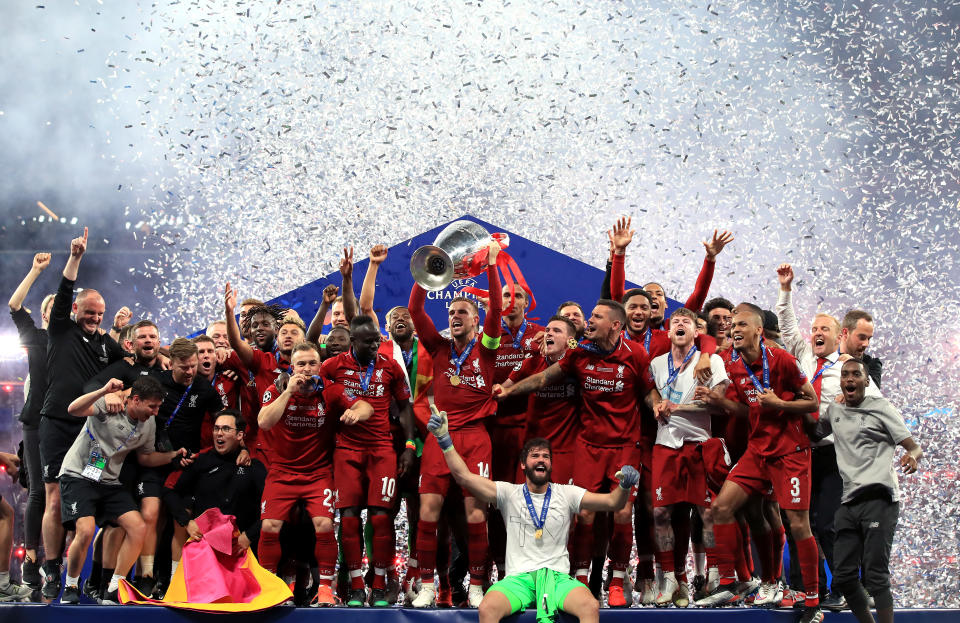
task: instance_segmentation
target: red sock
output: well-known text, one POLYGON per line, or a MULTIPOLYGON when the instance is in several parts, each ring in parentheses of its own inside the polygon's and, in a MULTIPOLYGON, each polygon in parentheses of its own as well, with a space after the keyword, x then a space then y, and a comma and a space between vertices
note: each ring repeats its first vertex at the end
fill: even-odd
POLYGON ((315 556, 317 563, 320 579, 319 584, 330 586, 336 571, 336 565, 338 554, 338 547, 335 534, 332 530, 327 532, 316 532, 315 556))
POLYGON ((586 583, 588 576, 593 546, 593 525, 578 521, 575 526, 574 533, 574 550, 573 569, 577 579, 586 583))
POLYGON ((772 563, 773 555, 772 541, 773 535, 773 531, 769 531, 765 533, 753 533, 756 547, 757 547, 759 559, 762 565, 760 576, 764 582, 770 582, 774 567, 772 563))
POLYGON ((737 523, 720 524, 715 522, 714 527, 715 545, 714 552, 720 578, 722 583, 727 583, 735 581, 737 572, 736 567, 737 558, 742 555, 742 549, 739 542, 740 535, 737 523))
POLYGON ((662 551, 658 551, 655 555, 657 563, 660 565, 661 569, 664 573, 674 572, 675 570, 674 550, 666 550, 662 551))
POLYGON ((432 522, 421 519, 418 523, 417 534, 417 558, 421 581, 424 584, 432 585, 434 581, 434 577, 436 562, 437 538, 437 522, 432 522))
MULTIPOLYGON (((613 532, 610 545, 610 566, 612 571, 617 572, 622 572, 626 570, 629 561, 633 543, 633 526, 630 524, 621 524, 615 523, 613 527, 613 532)), ((617 585, 622 586, 623 580, 623 575, 614 573, 611 579, 611 586, 617 585)))
POLYGON ((391 515, 372 515, 370 520, 373 527, 372 552, 372 565, 374 569, 374 579, 372 589, 386 588, 386 570, 390 567, 394 551, 393 546, 393 521, 391 515))
POLYGON ((799 564, 806 597, 805 605, 811 607, 819 604, 819 549, 814 537, 810 536, 805 539, 796 541, 797 558, 799 564))
POLYGON ((786 542, 785 529, 783 525, 781 524, 778 529, 773 530, 774 547, 775 551, 774 562, 775 569, 774 574, 774 581, 779 580, 783 574, 783 555, 786 542))
POLYGON ((738 569, 738 573, 742 572, 747 574, 743 576, 741 581, 752 578, 755 574, 754 563, 751 547, 751 531, 746 521, 739 522, 740 539, 741 557, 739 561, 743 564, 742 568, 738 569))
POLYGON ((282 554, 279 538, 279 533, 261 530, 258 548, 258 561, 261 566, 272 573, 276 574, 278 565, 282 554))
POLYGON ((343 552, 343 560, 350 576, 350 586, 352 590, 363 589, 365 585, 363 576, 361 572, 362 568, 363 544, 360 532, 360 517, 353 517, 341 516, 341 544, 343 552))
POLYGON ((488 552, 487 521, 477 523, 468 523, 468 556, 470 580, 470 585, 483 585, 487 578, 487 570, 486 563, 488 552))

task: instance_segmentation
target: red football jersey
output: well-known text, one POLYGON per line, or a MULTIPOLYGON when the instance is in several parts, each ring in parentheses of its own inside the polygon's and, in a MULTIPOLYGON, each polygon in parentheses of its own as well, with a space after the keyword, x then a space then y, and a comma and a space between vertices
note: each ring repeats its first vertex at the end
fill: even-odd
POLYGON ((344 386, 351 394, 371 404, 375 413, 367 420, 351 426, 340 426, 337 435, 337 446, 360 450, 375 446, 380 447, 393 447, 389 415, 392 399, 404 404, 409 401, 410 393, 403 371, 394 359, 381 353, 376 353, 372 374, 365 390, 362 385, 368 368, 360 365, 351 350, 326 360, 321 366, 320 376, 330 381, 344 386))
MULTIPOLYGON (((500 345, 497 351, 494 378, 494 383, 503 383, 517 366, 533 355, 539 356, 539 349, 533 343, 534 336, 545 328, 528 320, 526 328, 522 335, 516 337, 501 325, 502 329, 500 345)), ((528 399, 524 396, 518 396, 499 403, 496 416, 490 423, 495 427, 521 427, 525 425, 528 399)))
POLYGON ((621 446, 634 443, 640 438, 640 421, 639 408, 645 397, 654 387, 654 382, 649 370, 649 357, 642 345, 621 339, 611 354, 594 353, 583 346, 569 351, 565 357, 558 362, 563 371, 578 379, 583 402, 581 438, 588 443, 600 446, 621 446))
MULTIPOLYGON (((748 445, 763 456, 778 457, 810 447, 810 441, 803 428, 804 415, 800 414, 786 414, 782 410, 760 408, 757 397, 758 391, 748 375, 744 359, 737 353, 732 353, 725 358, 727 374, 731 381, 726 394, 728 399, 749 405, 749 434, 748 445)), ((777 396, 785 400, 792 400, 794 394, 808 381, 795 357, 782 348, 766 348, 769 366, 769 384, 777 396)), ((762 356, 748 366, 756 379, 763 385, 763 371, 762 356)))
MULTIPOLYGON (((549 440, 555 451, 573 451, 575 439, 580 432, 580 411, 581 403, 577 379, 568 377, 559 383, 544 387, 526 397, 528 401, 525 438, 543 437, 549 440)), ((510 380, 516 382, 545 370, 548 366, 547 360, 538 353, 523 361, 519 368, 510 373, 510 380)))
MULTIPOLYGON (((497 404, 492 396, 491 389, 495 373, 496 349, 484 346, 483 334, 478 334, 472 350, 463 362, 458 373, 451 358, 461 356, 463 352, 453 353, 454 340, 442 337, 424 310, 426 291, 417 284, 412 287, 408 308, 420 341, 432 357, 434 401, 438 409, 447 412, 449 427, 454 430, 488 417, 496 412, 497 404), (455 386, 449 381, 456 376, 458 381, 455 386)), ((502 297, 491 295, 482 330, 489 336, 500 335, 502 297)), ((486 269, 490 292, 499 292, 501 288, 496 265, 491 265, 486 269)))
MULTIPOLYGON (((280 419, 271 429, 271 460, 270 469, 297 474, 309 474, 332 465, 335 436, 340 415, 358 401, 340 384, 326 384, 323 390, 306 395, 298 393, 292 394, 280 419)), ((282 393, 274 388, 265 390, 262 399, 262 405, 270 404, 282 393)))

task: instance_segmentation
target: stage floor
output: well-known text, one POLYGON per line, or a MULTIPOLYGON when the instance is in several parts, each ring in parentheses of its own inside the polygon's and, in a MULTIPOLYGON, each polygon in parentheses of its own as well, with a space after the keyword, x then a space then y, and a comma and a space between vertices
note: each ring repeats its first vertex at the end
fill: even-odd
MULTIPOLYGON (((70 606, 35 604, 0 604, 0 623, 102 623, 114 620, 135 620, 139 623, 172 623, 223 620, 221 615, 186 611, 150 606, 111 606, 87 605, 70 606)), ((351 623, 477 623, 476 610, 443 609, 436 610, 345 608, 312 609, 306 608, 279 607, 257 613, 231 613, 230 623, 278 622, 287 623, 304 623, 349 616, 351 623)), ((644 620, 671 623, 791 623, 797 619, 799 612, 792 610, 766 610, 747 608, 697 609, 655 608, 633 608, 620 610, 600 610, 600 623, 628 623, 644 620)), ((894 616, 899 623, 960 623, 960 609, 899 609, 894 616)), ((848 611, 841 613, 826 613, 826 620, 838 623, 857 623, 852 614, 848 611)), ((511 623, 535 623, 535 612, 531 610, 507 619, 511 623)), ((563 615, 562 623, 575 623, 577 619, 563 615)))

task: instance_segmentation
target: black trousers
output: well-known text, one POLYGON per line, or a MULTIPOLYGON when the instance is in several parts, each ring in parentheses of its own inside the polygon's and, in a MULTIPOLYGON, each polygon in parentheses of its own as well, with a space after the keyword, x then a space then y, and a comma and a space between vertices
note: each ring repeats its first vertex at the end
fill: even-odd
MULTIPOLYGON (((820 593, 824 598, 827 594, 826 575, 824 561, 834 575, 835 515, 841 504, 842 492, 842 479, 839 473, 834 444, 811 448, 811 496, 810 519, 811 529, 820 548, 822 558, 819 564, 819 574, 820 593)), ((799 589, 803 586, 795 548, 790 530, 788 528, 787 536, 790 553, 790 586, 799 589)), ((831 589, 838 588, 834 579, 831 589)))
POLYGON ((834 522, 837 534, 834 546, 835 566, 833 584, 843 593, 851 608, 865 608, 867 604, 867 593, 874 597, 876 609, 892 608, 893 602, 890 586, 889 559, 899 513, 899 503, 891 502, 888 494, 884 492, 863 495, 839 507, 834 522))

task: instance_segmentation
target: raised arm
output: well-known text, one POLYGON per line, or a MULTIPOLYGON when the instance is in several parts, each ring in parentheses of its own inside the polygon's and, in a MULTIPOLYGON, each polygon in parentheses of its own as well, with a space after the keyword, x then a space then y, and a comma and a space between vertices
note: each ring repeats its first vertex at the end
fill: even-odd
POLYGON ((231 346, 237 354, 242 364, 248 368, 252 365, 254 356, 252 347, 244 341, 234 312, 236 306, 237 294, 236 289, 232 288, 228 281, 225 286, 225 294, 224 298, 225 310, 225 320, 227 331, 227 335, 231 346))
POLYGON ((444 339, 436 329, 431 318, 426 314, 424 307, 426 292, 419 284, 414 283, 408 304, 408 309, 419 339, 430 352, 434 352, 444 345, 444 339))
POLYGON ((485 503, 495 503, 497 495, 495 482, 471 472, 462 458, 457 452, 449 435, 446 412, 438 411, 435 405, 431 405, 432 414, 427 425, 428 430, 435 436, 451 473, 459 485, 469 490, 476 498, 485 503))
POLYGON ((713 278, 716 257, 726 245, 734 240, 733 235, 727 231, 719 232, 715 230, 711 241, 702 241, 706 251, 706 256, 695 286, 694 291, 683 306, 699 313, 706 299, 713 278))
POLYGON ((625 292, 625 270, 624 265, 626 248, 632 241, 635 231, 631 229, 632 217, 620 218, 611 230, 607 231, 612 254, 610 274, 610 299, 621 302, 625 292))
POLYGON ((376 276, 379 268, 387 256, 388 250, 385 245, 379 244, 373 247, 370 251, 368 268, 361 288, 361 292, 359 300, 359 314, 372 317, 379 331, 379 322, 373 308, 375 294, 376 276))
POLYGON ((344 258, 341 259, 340 266, 340 270, 342 277, 342 302, 344 314, 347 322, 350 322, 357 314, 357 302, 353 288, 353 263, 354 251, 352 246, 344 248, 344 258))
POLYGON ((49 266, 51 258, 51 254, 47 253, 37 253, 34 257, 32 267, 12 295, 8 304, 12 313, 20 310, 25 299, 37 277, 49 266))
POLYGON ((102 397, 123 390, 123 382, 117 379, 110 379, 104 386, 98 389, 82 395, 71 402, 68 408, 68 413, 76 417, 89 417, 95 415, 96 411, 94 404, 102 397))
POLYGON ((84 232, 82 237, 75 238, 71 242, 70 255, 63 271, 63 277, 71 281, 76 281, 78 274, 78 270, 80 262, 86 250, 88 238, 88 228, 84 226, 84 232))
POLYGON ((489 301, 484 321, 484 332, 483 345, 495 351, 499 346, 501 331, 502 305, 501 285, 496 262, 500 249, 499 243, 492 239, 488 248, 488 263, 487 272, 489 288, 489 301))
POLYGON ((780 285, 778 292, 778 298, 775 310, 777 315, 782 339, 789 352, 798 358, 802 355, 806 345, 800 333, 798 322, 792 302, 792 282, 794 278, 794 272, 790 264, 783 263, 777 269, 778 280, 780 285))
POLYGON ((622 509, 627 501, 631 489, 639 483, 640 474, 633 466, 625 465, 615 475, 620 482, 610 493, 600 493, 586 492, 581 500, 580 509, 589 511, 602 512, 608 511, 613 512, 622 509))
POLYGON ((324 288, 320 306, 309 326, 305 337, 306 341, 312 342, 318 344, 321 336, 327 313, 332 305, 335 301, 339 291, 338 285, 330 284, 324 288))

